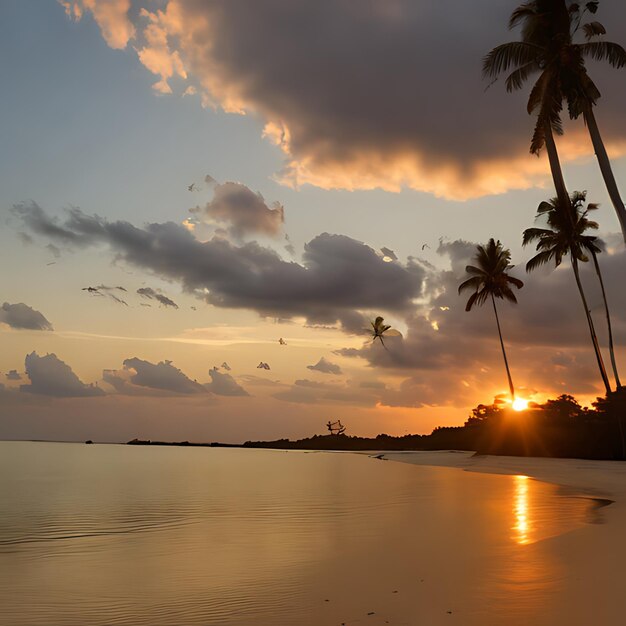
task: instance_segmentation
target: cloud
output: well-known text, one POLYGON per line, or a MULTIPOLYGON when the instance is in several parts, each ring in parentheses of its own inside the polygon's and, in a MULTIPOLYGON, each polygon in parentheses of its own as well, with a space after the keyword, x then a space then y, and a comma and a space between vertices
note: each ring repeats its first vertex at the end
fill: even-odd
POLYGON ((149 287, 137 289, 137 293, 144 298, 158 301, 162 305, 166 307, 171 307, 176 309, 180 308, 173 300, 149 287))
POLYGON ((217 395, 224 396, 249 396, 248 392, 243 387, 239 385, 231 375, 227 373, 221 373, 216 368, 208 371, 211 378, 211 382, 205 385, 207 389, 217 395))
POLYGON ((67 364, 62 361, 54 354, 49 354, 40 357, 35 351, 25 357, 25 370, 30 381, 30 385, 20 385, 20 391, 35 394, 57 397, 84 397, 105 395, 103 390, 94 385, 88 385, 83 383, 67 364))
POLYGON ((21 375, 16 371, 18 370, 13 369, 6 373, 5 376, 7 380, 16 381, 21 380, 21 375))
POLYGON ((316 364, 307 366, 307 369, 327 374, 339 375, 343 374, 342 373, 340 366, 329 361, 322 356, 316 364))
POLYGON ((31 231, 78 248, 105 244, 110 246, 115 254, 127 262, 151 271, 166 279, 180 281, 186 290, 201 295, 208 303, 221 307, 250 309, 274 317, 304 316, 314 324, 332 324, 338 321, 354 330, 364 325, 360 310, 374 310, 405 311, 413 308, 413 300, 421 295, 426 272, 424 266, 412 259, 405 263, 385 263, 372 248, 347 236, 322 233, 305 245, 302 263, 284 260, 273 250, 252 242, 236 245, 217 236, 203 243, 182 225, 173 223, 152 223, 140 229, 125 221, 112 222, 97 216, 90 216, 77 209, 71 209, 62 223, 49 217, 37 204, 23 204, 15 207, 14 212, 31 231))
POLYGON ((265 235, 275 237, 281 233, 284 221, 284 207, 276 202, 270 208, 260 193, 255 193, 241 183, 227 182, 226 183, 214 185, 214 198, 203 207, 190 210, 199 218, 206 222, 226 225, 228 232, 240 240, 248 235, 265 235))
POLYGON ((59 0, 60 4, 64 7, 66 14, 75 21, 79 21, 86 12, 90 13, 100 28, 104 39, 111 48, 122 50, 135 35, 135 27, 130 20, 129 11, 131 7, 131 0, 59 0))
MULTIPOLYGON (((385 350, 379 343, 366 342, 361 349, 351 348, 337 350, 336 354, 347 358, 361 357, 372 367, 381 368, 406 377, 398 389, 381 395, 380 403, 385 406, 466 405, 475 401, 478 394, 483 393, 483 401, 490 401, 489 394, 506 390, 506 382, 493 311, 487 306, 466 312, 464 308, 467 297, 458 295, 457 289, 465 273, 464 269, 475 252, 475 244, 460 240, 441 244, 438 252, 450 260, 450 270, 432 270, 425 281, 424 300, 406 319, 408 329, 404 337, 388 337, 385 350)), ((512 273, 524 279, 525 285, 518 295, 518 305, 497 301, 502 329, 515 384, 543 393, 565 392, 591 395, 602 391, 582 306, 571 269, 567 263, 557 270, 525 274, 521 262, 512 273)), ((626 345, 626 294, 622 286, 626 253, 621 246, 619 251, 599 255, 612 314, 614 336, 619 350, 626 345)), ((608 368, 607 338, 601 294, 590 262, 581 265, 582 277, 608 368)))
POLYGON ((136 387, 141 387, 151 390, 187 395, 192 394, 206 393, 206 389, 196 381, 190 379, 180 370, 172 365, 171 361, 164 360, 156 364, 134 357, 123 361, 124 371, 120 372, 105 370, 103 374, 104 380, 111 385, 120 393, 137 393, 136 387))
POLYGON ((53 327, 43 314, 27 305, 22 303, 11 304, 5 301, 0 309, 0 323, 4 323, 12 328, 17 329, 52 331, 53 327))
MULTIPOLYGON (((446 2, 413 2, 409 0, 374 0, 366 4, 331 0, 283 0, 223 2, 199 0, 170 0, 153 9, 128 17, 128 0, 66 2, 92 12, 110 46, 121 47, 136 33, 136 49, 144 66, 160 78, 154 87, 161 93, 170 93, 172 77, 192 77, 206 106, 219 106, 231 113, 251 113, 265 120, 264 135, 283 151, 286 163, 276 179, 293 186, 309 183, 324 188, 400 190, 403 186, 457 199, 501 193, 507 190, 545 184, 548 180, 548 163, 527 154, 534 120, 526 114, 527 91, 509 95, 500 82, 488 89, 481 77, 481 59, 493 46, 519 37, 506 28, 512 5, 485 0, 455 3, 453 11, 446 2), (117 10, 104 11, 104 6, 118 4, 117 10), (321 47, 318 33, 326 34, 321 47)), ((591 63, 594 78, 604 95, 597 110, 601 126, 614 154, 626 152, 626 133, 622 120, 622 103, 626 95, 625 85, 610 68, 591 63)), ((584 127, 580 124, 558 143, 564 160, 594 155, 584 127)), ((598 18, 610 26, 609 37, 618 42, 626 41, 626 14, 621 2, 603 3, 598 18)))

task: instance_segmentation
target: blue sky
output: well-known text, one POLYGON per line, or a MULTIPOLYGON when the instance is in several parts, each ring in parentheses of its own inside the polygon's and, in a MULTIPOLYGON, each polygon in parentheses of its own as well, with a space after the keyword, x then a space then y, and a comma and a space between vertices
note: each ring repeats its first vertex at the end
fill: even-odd
MULTIPOLYGON (((528 259, 531 251, 521 251, 521 230, 531 225, 537 204, 552 193, 547 167, 534 188, 478 197, 457 188, 449 193, 460 199, 450 200, 420 190, 427 182, 413 181, 398 192, 360 188, 358 172, 350 189, 328 189, 306 184, 294 189, 278 182, 278 174, 290 157, 263 135, 264 126, 277 109, 263 67, 258 68, 258 85, 248 76, 256 71, 254 61, 241 65, 245 50, 222 72, 218 88, 230 88, 244 78, 253 84, 242 96, 251 107, 245 116, 202 106, 200 94, 182 96, 186 82, 173 78, 171 96, 154 93, 155 76, 142 65, 135 50, 146 43, 139 36, 123 50, 110 48, 88 9, 80 21, 71 21, 58 3, 11 0, 0 5, 0 71, 4 86, 0 109, 0 204, 6 226, 0 233, 5 262, 1 271, 4 299, 11 303, 23 302, 44 314, 54 324, 54 332, 4 329, 0 371, 23 370, 25 354, 54 352, 86 382, 99 381, 103 369, 121 368, 123 360, 137 355, 155 362, 171 360, 191 378, 207 382, 207 368, 223 360, 213 329, 228 328, 228 358, 241 364, 241 376, 256 374, 254 363, 259 347, 283 334, 293 336, 293 354, 276 353, 276 381, 287 386, 312 374, 303 368, 323 356, 343 364, 345 386, 368 379, 383 381, 389 390, 411 388, 424 369, 380 368, 374 361, 333 356, 333 350, 362 344, 363 339, 337 330, 311 330, 300 317, 279 330, 272 319, 262 320, 253 308, 226 309, 204 304, 170 277, 152 269, 115 261, 116 251, 105 245, 53 255, 42 237, 27 245, 16 233, 25 231, 9 210, 15 204, 32 201, 61 220, 65 209, 75 207, 110 221, 125 220, 140 228, 147 223, 184 222, 193 206, 210 203, 215 189, 201 182, 208 173, 220 183, 235 181, 262 195, 268 205, 278 201, 285 209, 284 231, 296 248, 295 263, 300 261, 305 244, 324 232, 345 235, 377 250, 384 246, 394 250, 403 264, 413 255, 441 272, 450 269, 450 256, 436 252, 440 240, 481 242, 494 235, 511 248, 516 265, 528 259), (181 306, 178 311, 140 308, 137 297, 129 309, 91 298, 81 288, 94 284, 122 284, 132 291, 147 285, 163 291, 181 306), (186 187, 195 181, 203 190, 191 194, 186 187), (188 342, 189 338, 210 337, 201 344, 188 342)), ((442 397, 439 402, 418 394, 400 408, 390 409, 387 400, 372 398, 362 423, 365 431, 424 431, 439 421, 458 422, 481 394, 494 395, 503 384, 496 351, 485 357, 493 376, 470 397, 442 397)), ((584 157, 565 165, 571 188, 590 189, 590 198, 603 204, 597 215, 604 236, 617 231, 617 224, 591 152, 583 148, 584 157)), ((323 169, 341 153, 341 140, 324 157, 306 127, 311 111, 299 117, 297 97, 290 93, 294 113, 290 123, 301 130, 292 147, 296 158, 312 160, 323 169)), ((476 59, 476 82, 483 101, 476 103, 459 101, 458 116, 468 108, 483 108, 486 121, 501 105, 501 84, 485 92, 479 76, 480 59, 476 59)), ((290 431, 302 434, 335 407, 327 404, 317 412, 315 398, 304 399, 313 417, 290 431)), ((511 146, 517 145, 521 129, 533 127, 523 110, 515 110, 511 146)), ((511 147, 514 156, 502 166, 503 175, 536 158, 511 147)), ((417 312, 388 311, 388 318, 406 333, 417 312)), ((201 85, 207 68, 189 59, 189 84, 201 85)), ((289 415, 297 416, 303 405, 267 399, 267 414, 277 405, 289 415)), ((258 240, 289 260, 282 237, 258 240)), ((182 0, 190 19, 198 19, 203 5, 182 0)), ((613 163, 617 179, 626 179, 626 159, 620 158, 613 163)), ((425 130, 447 122, 433 117, 414 121, 425 130)), ((250 407, 226 408, 244 421, 250 407)), ((134 3, 130 16, 140 28, 139 3, 134 3)), ((343 408, 358 417, 364 411, 356 400, 353 409, 343 408)), ((471 170, 473 155, 467 147, 466 165, 471 170)), ((14 425, 6 424, 0 434, 14 433, 14 425)), ((209 427, 191 433, 210 437, 209 427)), ((393 161, 395 148, 381 149, 393 161)), ((346 129, 346 145, 356 140, 346 129)), ((515 345, 512 352, 523 353, 523 344, 515 345)), ((251 25, 240 24, 243 38, 251 25)), ((508 38, 504 28, 493 37, 508 38)), ((584 135, 573 135, 578 142, 588 141, 584 135)), ((612 123, 612 109, 606 113, 609 127, 612 123)), ((215 433, 234 437, 228 429, 215 433)), ((261 398, 274 397, 266 388, 261 398)), ((433 163, 445 157, 433 155, 433 163)), ((547 354, 555 346, 544 345, 547 354)), ((581 385, 581 393, 593 393, 581 385)))

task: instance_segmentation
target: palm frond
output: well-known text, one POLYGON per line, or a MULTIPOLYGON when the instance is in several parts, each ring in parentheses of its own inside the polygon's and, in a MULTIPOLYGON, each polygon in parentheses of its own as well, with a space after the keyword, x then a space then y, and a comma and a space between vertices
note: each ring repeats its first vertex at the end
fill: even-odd
POLYGON ((540 47, 528 42, 520 41, 514 41, 497 46, 486 55, 483 60, 483 76, 491 78, 496 78, 504 72, 506 72, 511 68, 517 68, 537 60, 540 56, 542 51, 540 47))
POLYGON ((606 29, 600 22, 595 21, 593 22, 587 23, 582 26, 585 36, 588 41, 594 37, 606 34, 606 29))
POLYGON ((602 41, 586 42, 579 45, 579 50, 584 57, 589 57, 597 61, 608 61, 611 66, 618 69, 626 66, 626 50, 620 45, 614 42, 602 41))
POLYGON ((554 256, 554 254, 551 250, 547 250, 539 253, 533 257, 527 262, 526 267, 526 271, 530 273, 539 267, 546 264, 550 262, 554 256))
POLYGON ((500 291, 500 297, 509 301, 513 303, 517 303, 517 299, 515 295, 512 290, 508 287, 504 286, 500 291))
POLYGON ((516 287, 519 289, 523 288, 524 284, 521 280, 514 277, 510 276, 507 275, 507 281, 511 283, 516 287))
POLYGON ((539 64, 534 60, 519 67, 508 76, 505 82, 507 93, 521 89, 524 84, 531 74, 540 70, 539 64))
POLYGON ((466 280, 458 286, 458 292, 459 294, 470 289, 477 291, 484 281, 480 278, 475 276, 466 280))
POLYGON ((552 234, 552 231, 546 229, 538 228, 533 228, 524 229, 523 235, 523 239, 522 243, 524 247, 525 246, 537 240, 541 240, 548 236, 552 234))
POLYGON ((468 312, 471 310, 476 301, 478 297, 478 292, 474 292, 469 298, 464 311, 468 312))
POLYGON ((510 17, 508 27, 510 30, 516 27, 520 23, 526 20, 526 19, 536 17, 537 13, 536 6, 534 2, 527 2, 517 7, 512 13, 510 17))

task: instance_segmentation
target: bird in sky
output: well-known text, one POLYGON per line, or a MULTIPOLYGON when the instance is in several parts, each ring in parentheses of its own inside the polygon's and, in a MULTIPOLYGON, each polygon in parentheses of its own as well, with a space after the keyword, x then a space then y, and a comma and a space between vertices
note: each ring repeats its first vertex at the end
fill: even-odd
POLYGON ((262 369, 269 370, 271 369, 268 363, 266 363, 261 361, 257 367, 257 369, 262 369))
POLYGON ((221 366, 224 370, 229 371, 231 371, 232 368, 229 366, 227 362, 223 362, 221 366))
POLYGON ((282 345, 287 345, 287 342, 281 337, 279 340, 279 344, 282 345))
POLYGON ((189 192, 194 192, 192 191, 196 190, 196 186, 195 183, 191 183, 187 188, 189 192))
POLYGON ((430 246, 426 243, 424 244, 423 244, 421 248, 423 252, 426 248, 430 249, 430 246))

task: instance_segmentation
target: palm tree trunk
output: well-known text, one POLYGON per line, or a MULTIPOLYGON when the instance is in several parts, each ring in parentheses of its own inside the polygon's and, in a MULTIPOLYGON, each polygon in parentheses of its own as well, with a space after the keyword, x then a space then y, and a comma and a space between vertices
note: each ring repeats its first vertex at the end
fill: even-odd
POLYGON ((619 377, 616 363, 613 340, 612 327, 607 298, 597 255, 594 251, 591 251, 595 268, 601 288, 604 304, 607 322, 609 346, 610 358, 613 371, 616 383, 616 388, 618 392, 622 387, 619 377))
POLYGON ((579 292, 581 296, 587 319, 597 362, 606 391, 607 397, 611 392, 611 388, 603 361, 593 323, 580 278, 577 258, 574 254, 570 254, 573 269, 579 292))
POLYGON ((545 124, 545 140, 546 150, 548 155, 550 167, 555 188, 559 202, 565 207, 570 204, 570 199, 565 184, 562 170, 553 134, 552 128, 548 120, 545 124))
POLYGON ((584 117, 593 145, 594 149, 608 193, 617 215, 621 228, 624 240, 626 244, 626 208, 622 199, 613 174, 611 166, 593 111, 593 106, 588 102, 584 112, 584 117))
POLYGON ((504 345, 498 316, 497 309, 494 296, 491 293, 491 297, 496 320, 499 336, 501 346, 507 375, 510 392, 512 400, 516 399, 515 398, 514 388, 504 345))

